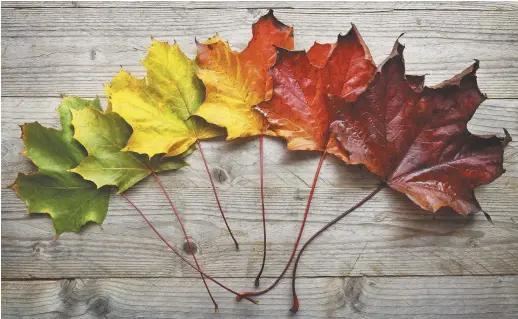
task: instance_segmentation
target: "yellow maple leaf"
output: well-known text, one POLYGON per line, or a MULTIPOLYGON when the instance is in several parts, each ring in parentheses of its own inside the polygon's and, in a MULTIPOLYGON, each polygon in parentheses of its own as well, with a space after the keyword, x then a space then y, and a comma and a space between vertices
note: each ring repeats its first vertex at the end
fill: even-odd
POLYGON ((151 156, 165 152, 167 156, 175 156, 184 152, 199 139, 205 139, 215 137, 223 134, 223 130, 196 116, 192 116, 204 99, 205 93, 203 84, 196 75, 198 68, 197 63, 185 56, 176 43, 172 45, 153 39, 152 44, 146 57, 142 62, 147 71, 147 79, 137 79, 123 69, 115 76, 110 85, 105 88, 109 101, 109 109, 119 114, 132 127, 133 132, 124 151, 131 151, 151 156))
POLYGON ((203 43, 197 43, 198 47, 197 61, 201 67, 197 74, 206 86, 206 96, 205 100, 195 113, 209 122, 226 128, 229 140, 240 137, 251 136, 267 133, 268 124, 264 117, 252 107, 271 97, 272 82, 267 70, 275 63, 276 53, 276 46, 290 49, 294 48, 293 28, 285 25, 278 21, 271 11, 252 26, 253 38, 242 52, 235 52, 218 36, 209 39, 203 43))

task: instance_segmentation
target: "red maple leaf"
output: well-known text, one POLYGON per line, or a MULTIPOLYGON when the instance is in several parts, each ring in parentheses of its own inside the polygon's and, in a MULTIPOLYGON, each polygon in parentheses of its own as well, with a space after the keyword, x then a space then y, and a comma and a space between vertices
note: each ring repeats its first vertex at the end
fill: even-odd
POLYGON ((271 128, 277 135, 287 139, 289 150, 309 150, 326 151, 343 158, 344 154, 334 139, 329 140, 329 126, 336 118, 333 110, 328 108, 327 99, 327 94, 339 95, 347 101, 353 102, 367 87, 375 70, 375 65, 367 47, 354 25, 346 35, 339 35, 335 44, 315 44, 308 52, 302 51, 291 51, 279 48, 277 52, 277 61, 270 71, 273 81, 274 88, 272 98, 260 104, 256 107, 267 118, 271 128))
POLYGON ((366 90, 353 104, 340 97, 329 97, 329 102, 339 115, 339 119, 332 124, 331 129, 345 150, 347 162, 354 164, 363 164, 372 172, 378 175, 392 188, 405 194, 417 204, 426 210, 435 211, 444 206, 452 207, 458 213, 464 215, 479 211, 480 207, 474 195, 474 188, 480 185, 490 183, 503 173, 503 148, 510 138, 506 130, 506 139, 493 136, 480 136, 470 133, 467 129, 467 124, 478 107, 487 98, 479 90, 475 74, 479 64, 478 61, 461 73, 433 88, 423 86, 424 77, 406 77, 403 53, 404 46, 396 41, 393 51, 378 69, 372 81, 366 90))
POLYGON ((448 206, 463 215, 481 210, 473 191, 476 186, 492 182, 503 173, 503 148, 512 139, 504 128, 505 138, 493 136, 477 136, 467 131, 467 124, 478 107, 487 98, 479 90, 475 74, 478 67, 478 61, 458 75, 432 88, 424 86, 424 76, 406 76, 403 55, 403 47, 397 40, 393 50, 387 59, 379 66, 366 90, 353 102, 336 95, 328 95, 328 107, 337 119, 331 125, 331 135, 342 147, 343 160, 352 164, 363 164, 372 172, 380 176, 384 182, 362 200, 332 220, 311 236, 300 250, 294 265, 292 279, 293 305, 291 312, 297 312, 299 305, 295 284, 297 267, 303 253, 310 243, 329 228, 370 199, 386 185, 405 194, 421 207, 430 211, 435 211, 444 206, 448 206))
POLYGON ((279 48, 277 52, 277 61, 269 72, 272 77, 274 89, 271 99, 261 103, 256 107, 267 119, 271 129, 279 136, 287 140, 289 150, 306 150, 323 151, 313 181, 301 226, 290 257, 283 271, 276 281, 267 288, 260 291, 241 293, 241 296, 260 295, 269 291, 278 283, 289 267, 297 250, 309 211, 312 198, 322 164, 327 153, 331 153, 343 159, 348 159, 347 155, 339 145, 337 140, 329 134, 330 124, 337 119, 335 110, 328 107, 327 94, 337 94, 346 101, 354 101, 367 87, 375 70, 375 66, 369 51, 354 24, 350 31, 344 36, 340 35, 336 43, 332 44, 315 44, 308 53, 304 51, 291 51, 279 48))

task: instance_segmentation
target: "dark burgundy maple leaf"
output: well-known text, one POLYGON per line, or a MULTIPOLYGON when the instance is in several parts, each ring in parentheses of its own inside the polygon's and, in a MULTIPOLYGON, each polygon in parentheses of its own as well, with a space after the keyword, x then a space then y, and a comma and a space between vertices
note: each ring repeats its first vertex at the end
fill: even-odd
POLYGON ((467 124, 478 107, 486 98, 478 88, 476 74, 479 65, 478 61, 461 73, 434 87, 423 87, 424 77, 406 77, 403 55, 404 46, 396 41, 393 51, 378 69, 372 81, 364 93, 354 103, 350 103, 339 97, 331 97, 330 102, 340 115, 340 119, 332 123, 332 130, 347 154, 347 162, 354 164, 363 164, 372 172, 378 175, 392 188, 405 194, 417 204, 426 210, 435 211, 444 206, 452 207, 458 213, 464 215, 481 210, 474 194, 474 188, 480 185, 490 183, 503 173, 503 148, 510 138, 506 130, 506 139, 493 136, 480 136, 470 133, 467 128, 467 124))
POLYGON ((292 283, 293 303, 292 312, 298 312, 299 304, 295 284, 297 267, 302 254, 312 241, 334 224, 369 200, 386 185, 405 194, 421 207, 430 211, 435 211, 444 206, 452 207, 458 213, 463 215, 482 210, 474 195, 474 188, 480 185, 490 183, 503 173, 503 148, 512 139, 504 128, 505 138, 493 136, 477 136, 467 131, 467 124, 478 107, 487 98, 479 90, 475 74, 478 67, 478 61, 458 75, 434 87, 424 87, 424 76, 406 76, 403 55, 403 47, 397 40, 392 53, 378 68, 366 90, 352 103, 339 96, 328 96, 328 105, 338 119, 331 124, 331 131, 342 147, 345 161, 352 164, 363 164, 372 172, 380 176, 384 182, 362 200, 335 218, 311 236, 298 253, 293 270, 292 283))

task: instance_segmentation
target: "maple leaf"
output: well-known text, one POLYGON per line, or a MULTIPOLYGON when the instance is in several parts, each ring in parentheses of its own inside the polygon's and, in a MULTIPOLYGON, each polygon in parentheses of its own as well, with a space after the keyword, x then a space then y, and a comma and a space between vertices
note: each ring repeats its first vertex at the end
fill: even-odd
POLYGON ((256 108, 264 114, 275 133, 287 140, 287 146, 289 150, 306 150, 327 151, 341 158, 346 157, 334 138, 329 138, 329 126, 337 118, 334 110, 327 105, 327 94, 339 95, 348 101, 354 101, 366 88, 375 70, 375 66, 369 51, 354 24, 350 31, 345 36, 339 35, 335 44, 321 44, 315 43, 309 51, 290 51, 278 48, 277 61, 270 71, 273 78, 274 87, 272 99, 259 104, 256 108))
POLYGON ((205 85, 207 94, 205 100, 195 114, 216 125, 226 127, 229 140, 241 137, 258 135, 267 133, 268 122, 252 107, 271 97, 272 85, 268 70, 275 62, 276 50, 275 46, 290 49, 294 48, 293 29, 277 21, 271 9, 268 14, 261 17, 252 27, 253 38, 242 52, 236 52, 230 49, 229 45, 216 36, 203 43, 197 43, 198 49, 197 60, 200 65, 198 75, 205 85))
POLYGON ((132 128, 133 132, 126 146, 123 150, 146 154, 151 157, 157 154, 166 153, 166 156, 175 156, 183 153, 198 140, 211 138, 223 134, 223 130, 207 123, 204 119, 192 116, 204 99, 205 94, 203 84, 196 76, 197 66, 196 62, 186 57, 176 43, 173 45, 153 39, 147 57, 141 62, 147 71, 147 79, 137 79, 130 74, 122 70, 115 76, 110 85, 105 88, 109 101, 108 111, 112 110, 120 115, 132 128))
POLYGON ((176 43, 171 46, 165 42, 161 42, 154 40, 146 57, 142 62, 147 71, 147 78, 143 80, 136 79, 128 73, 122 70, 116 75, 111 84, 106 89, 109 100, 109 107, 121 116, 132 128, 133 132, 127 144, 121 151, 130 151, 142 154, 146 154, 150 157, 157 154, 165 153, 165 157, 177 156, 187 151, 193 144, 197 143, 208 174, 217 204, 229 232, 237 248, 238 244, 225 218, 209 168, 204 156, 200 140, 219 136, 224 134, 224 129, 211 124, 194 114, 205 98, 205 87, 196 74, 198 67, 196 62, 187 58, 176 43))
POLYGON ((189 165, 182 159, 193 151, 194 147, 190 148, 180 156, 162 158, 161 154, 151 157, 151 161, 147 155, 121 151, 126 145, 132 132, 130 127, 118 114, 111 112, 105 113, 95 107, 90 107, 72 111, 73 118, 72 122, 75 131, 74 138, 86 148, 88 155, 77 167, 70 170, 93 182, 99 187, 110 185, 118 187, 119 194, 131 187, 136 183, 153 173, 168 170, 177 169, 189 165))
POLYGON ((275 133, 288 141, 288 150, 310 150, 323 151, 316 169, 298 235, 293 247, 291 255, 282 273, 268 288, 258 291, 241 293, 239 297, 261 295, 268 292, 276 286, 287 271, 294 257, 301 239, 322 165, 327 153, 331 153, 346 160, 347 156, 341 148, 336 139, 329 134, 330 125, 336 117, 335 109, 328 107, 327 98, 328 93, 338 94, 347 100, 353 100, 365 90, 375 69, 374 63, 369 52, 354 24, 350 31, 345 36, 339 35, 336 44, 317 44, 307 53, 303 51, 294 51, 278 48, 276 62, 269 72, 273 79, 273 93, 270 100, 260 103, 256 107, 267 119, 275 133))
POLYGON ((462 215, 481 210, 475 197, 473 189, 479 185, 490 183, 503 173, 503 147, 510 138, 506 130, 506 140, 493 136, 478 136, 470 133, 467 129, 467 124, 478 107, 486 98, 479 90, 475 74, 479 65, 478 61, 461 73, 451 79, 431 88, 423 86, 423 77, 405 77, 405 68, 403 56, 404 46, 397 41, 391 54, 379 68, 365 93, 355 103, 349 103, 340 98, 331 97, 331 102, 340 114, 340 119, 332 123, 332 130, 347 153, 348 162, 354 164, 363 164, 372 172, 380 176, 392 188, 405 194, 417 204, 426 210, 436 211, 443 206, 449 206, 462 215))
POLYGON ((34 174, 18 174, 16 181, 11 187, 15 190, 17 194, 28 206, 28 213, 38 212, 49 214, 53 220, 53 224, 57 236, 64 232, 76 232, 90 220, 101 225, 107 213, 110 191, 108 187, 97 188, 95 184, 68 170, 77 166, 86 156, 85 150, 78 142, 73 139, 73 128, 71 124, 71 111, 83 109, 89 106, 95 109, 101 109, 98 99, 91 101, 73 97, 65 97, 58 109, 63 130, 57 130, 41 126, 38 122, 27 123, 22 126, 22 138, 25 148, 24 153, 38 168, 38 172, 34 174))

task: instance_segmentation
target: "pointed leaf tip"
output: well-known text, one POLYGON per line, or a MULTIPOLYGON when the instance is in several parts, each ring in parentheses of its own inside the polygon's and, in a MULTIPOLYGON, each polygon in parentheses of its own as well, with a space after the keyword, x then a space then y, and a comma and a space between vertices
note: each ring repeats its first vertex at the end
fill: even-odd
POLYGON ((505 147, 512 141, 512 136, 511 136, 506 128, 503 128, 505 136, 502 141, 502 146, 505 147))
POLYGON ((494 226, 495 226, 494 222, 492 220, 491 216, 483 210, 482 211, 483 213, 487 221, 488 221, 494 226))

